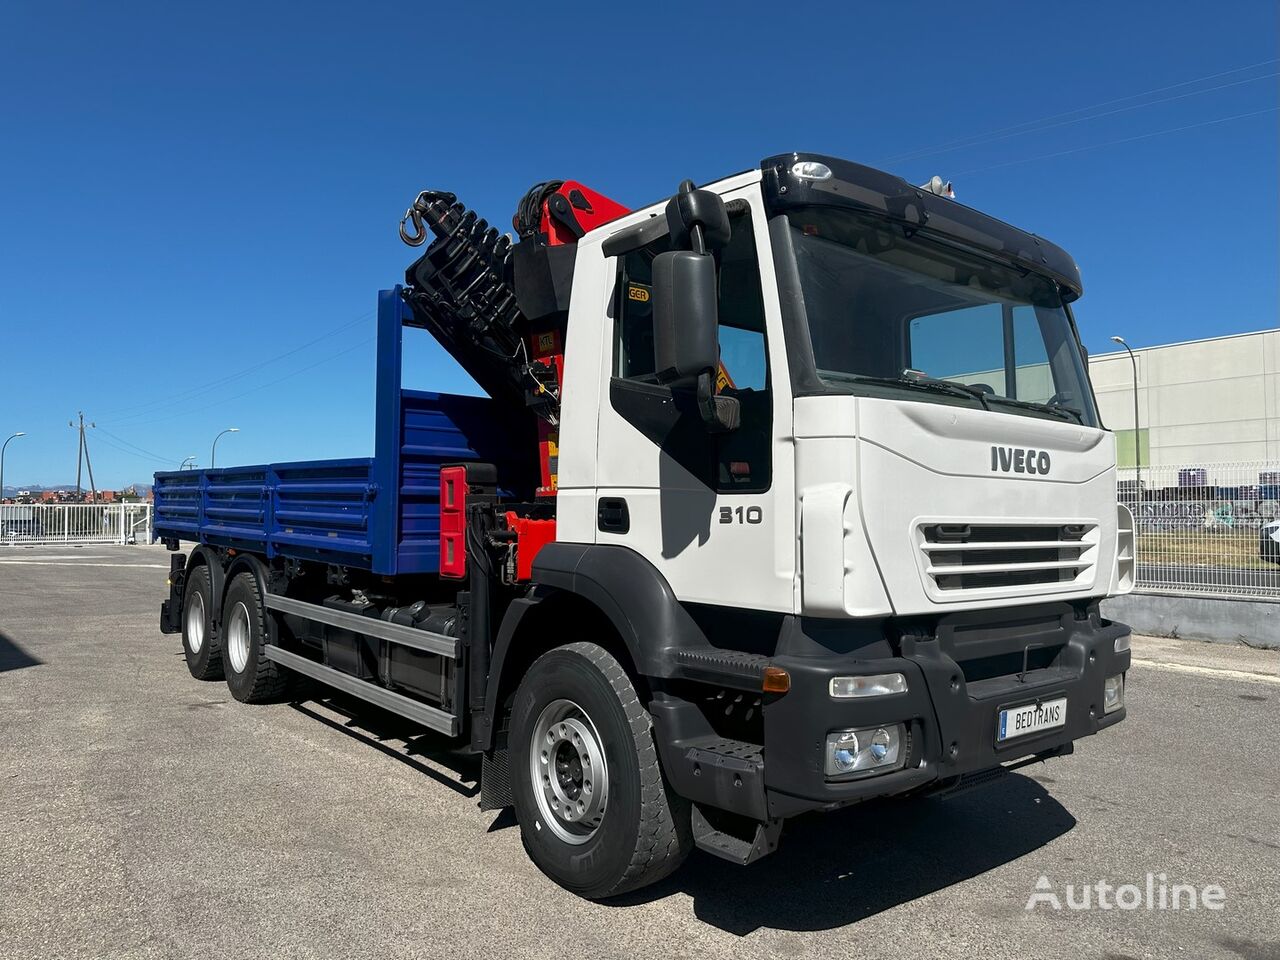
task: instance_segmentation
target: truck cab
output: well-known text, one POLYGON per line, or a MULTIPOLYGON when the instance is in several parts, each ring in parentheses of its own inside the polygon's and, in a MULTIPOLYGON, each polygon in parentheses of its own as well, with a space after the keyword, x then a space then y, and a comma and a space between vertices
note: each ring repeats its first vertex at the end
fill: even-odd
MULTIPOLYGON (((945 782, 1031 755, 1068 752, 1073 741, 1121 721, 1129 630, 1100 617, 1098 599, 1131 590, 1134 570, 1133 516, 1116 499, 1114 437, 1100 423, 1070 305, 1082 292, 1078 269, 1063 251, 1046 241, 869 168, 827 157, 791 153, 702 189, 723 201, 729 230, 715 249, 714 305, 679 312, 680 299, 697 296, 654 266, 687 240, 672 237, 668 203, 642 209, 579 240, 568 328, 557 504, 557 543, 587 545, 576 575, 632 592, 644 576, 658 577, 712 647, 763 654, 790 677, 791 691, 761 704, 761 731, 765 808, 772 816, 945 782), (696 416, 695 381, 662 376, 660 357, 682 349, 661 340, 709 317, 716 323, 716 396, 737 406, 728 428, 696 416), (888 732, 878 765, 842 749, 888 732), (676 317, 661 317, 663 301, 676 303, 676 317)), ((655 719, 669 728, 660 743, 685 743, 687 725, 704 729, 705 712, 659 695, 655 719)))
POLYGON ((181 634, 194 676, 224 675, 238 700, 278 697, 292 673, 313 677, 424 723, 482 755, 482 807, 514 806, 530 856, 551 878, 586 897, 608 897, 660 879, 695 847, 745 865, 774 850, 787 817, 876 798, 949 792, 1073 750, 1074 742, 1123 721, 1130 630, 1101 616, 1099 600, 1133 588, 1134 518, 1116 498, 1115 437, 1101 425, 1070 305, 1083 293, 1078 267, 1058 246, 956 203, 942 191, 836 158, 794 152, 631 213, 575 183, 539 184, 520 206, 516 248, 446 194, 423 192, 401 226, 407 243, 437 238, 407 274, 408 286, 380 300, 378 442, 374 458, 157 476, 157 536, 199 542, 191 557, 176 556, 161 627, 181 634), (476 377, 493 399, 463 401, 399 389, 401 327, 426 326, 476 377))

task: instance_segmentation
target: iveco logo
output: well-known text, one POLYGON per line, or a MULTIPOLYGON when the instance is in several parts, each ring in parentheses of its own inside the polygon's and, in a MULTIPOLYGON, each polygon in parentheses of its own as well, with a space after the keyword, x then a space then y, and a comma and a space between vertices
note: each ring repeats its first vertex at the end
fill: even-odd
POLYGON ((1009 472, 1023 474, 1046 475, 1050 472, 1051 464, 1049 452, 1025 448, 992 446, 991 451, 991 471, 996 472, 1009 472))

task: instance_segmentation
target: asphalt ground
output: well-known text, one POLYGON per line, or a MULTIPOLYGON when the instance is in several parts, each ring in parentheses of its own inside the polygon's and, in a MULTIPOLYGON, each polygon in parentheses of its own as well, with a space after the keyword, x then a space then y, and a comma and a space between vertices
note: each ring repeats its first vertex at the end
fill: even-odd
POLYGON ((659 885, 606 905, 581 901, 547 881, 525 857, 512 816, 478 811, 477 764, 383 713, 330 700, 253 707, 234 702, 222 683, 198 683, 186 672, 177 638, 158 633, 168 555, 159 547, 0 548, 0 957, 463 957, 920 957, 1099 958, 1280 956, 1280 654, 1237 647, 1137 638, 1127 693, 1129 718, 1116 729, 1078 744, 1077 753, 945 801, 878 803, 788 822, 777 853, 744 870, 696 852, 682 871, 659 885), (1148 873, 1172 883, 1223 887, 1224 909, 1067 909, 1067 885, 1131 883, 1143 887, 1148 873), (1064 907, 1025 909, 1042 875, 1064 907))

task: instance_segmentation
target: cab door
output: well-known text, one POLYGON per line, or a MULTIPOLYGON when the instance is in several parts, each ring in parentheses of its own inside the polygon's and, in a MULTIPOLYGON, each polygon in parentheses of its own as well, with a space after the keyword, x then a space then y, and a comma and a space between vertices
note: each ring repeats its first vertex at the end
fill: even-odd
POLYGON ((767 229, 757 178, 721 192, 729 206, 732 240, 717 253, 720 364, 716 391, 739 400, 741 425, 731 433, 709 433, 689 396, 657 382, 654 372, 652 261, 670 246, 666 237, 605 263, 614 278, 603 361, 597 448, 597 542, 622 544, 645 556, 664 575, 680 600, 744 608, 791 612, 795 602, 795 525, 790 392, 767 229))

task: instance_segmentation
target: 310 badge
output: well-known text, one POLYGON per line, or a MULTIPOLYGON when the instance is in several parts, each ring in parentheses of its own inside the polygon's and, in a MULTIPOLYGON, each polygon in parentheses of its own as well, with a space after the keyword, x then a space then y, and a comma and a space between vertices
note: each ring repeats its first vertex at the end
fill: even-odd
POLYGON ((735 508, 724 506, 719 507, 719 523, 724 524, 736 523, 759 524, 763 521, 763 512, 760 506, 753 505, 745 507, 739 506, 735 508))

